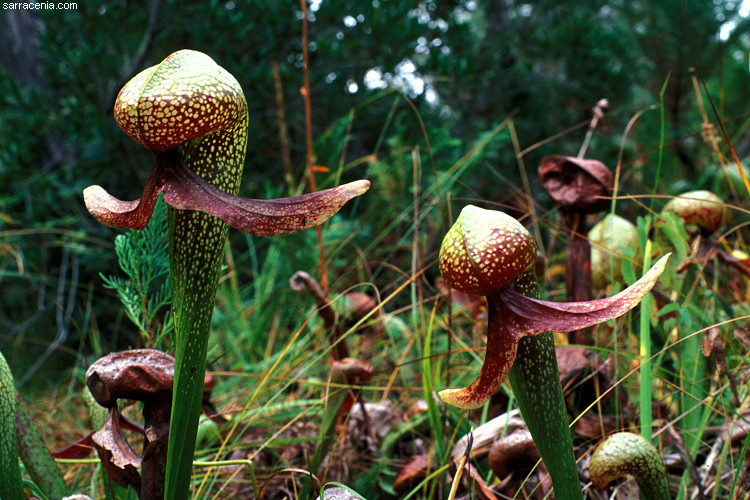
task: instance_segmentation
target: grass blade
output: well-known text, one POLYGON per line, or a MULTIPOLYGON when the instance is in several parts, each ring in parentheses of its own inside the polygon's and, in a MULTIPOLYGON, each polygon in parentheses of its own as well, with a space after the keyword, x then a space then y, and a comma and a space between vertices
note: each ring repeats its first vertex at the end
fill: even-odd
MULTIPOLYGON (((640 406, 640 424, 642 436, 650 443, 652 442, 652 413, 651 409, 652 399, 651 350, 651 339, 650 318, 651 296, 647 294, 642 300, 640 306, 640 355, 641 379, 639 400, 640 406)), ((651 268, 651 240, 647 239, 644 246, 643 263, 643 270, 651 268)))

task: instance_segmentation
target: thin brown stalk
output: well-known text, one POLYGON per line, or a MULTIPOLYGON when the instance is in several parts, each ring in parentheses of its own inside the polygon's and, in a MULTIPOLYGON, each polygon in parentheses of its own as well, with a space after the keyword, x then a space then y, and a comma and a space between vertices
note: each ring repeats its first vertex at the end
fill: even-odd
POLYGON ((580 123, 551 136, 550 136, 531 145, 526 148, 518 153, 516 153, 520 156, 524 156, 529 153, 541 147, 562 137, 579 129, 587 126, 590 122, 585 121, 580 123))
POLYGON ((585 155, 587 150, 592 136, 599 123, 604 117, 609 108, 609 101, 605 98, 598 101, 593 109, 593 115, 583 142, 578 154, 577 157, 582 159, 585 155))
MULTIPOLYGON (((442 199, 440 184, 438 181, 438 174, 429 136, 424 122, 416 106, 412 100, 406 97, 405 100, 413 111, 418 122, 425 142, 426 150, 429 158, 433 176, 435 180, 435 184, 437 199, 443 200, 442 199)), ((445 212, 443 205, 439 204, 438 206, 441 214, 441 220, 444 225, 446 221, 445 212)))
POLYGON ((290 149, 289 145, 290 141, 287 129, 287 124, 284 99, 283 90, 279 68, 277 61, 270 62, 273 78, 278 118, 278 133, 281 152, 281 157, 287 183, 291 183, 293 177, 293 173, 290 149))
MULTIPOLYGON (((309 76, 308 29, 307 0, 300 0, 302 16, 302 41, 303 63, 303 85, 301 92, 304 103, 305 115, 306 137, 307 169, 309 176, 309 189, 311 193, 317 191, 315 175, 312 124, 311 107, 311 96, 309 76)), ((319 258, 319 265, 320 285, 327 294, 328 290, 328 274, 321 226, 316 226, 316 230, 319 258)))
POLYGON ((523 186, 523 192, 530 215, 532 219, 532 224, 536 241, 542 254, 546 255, 535 209, 535 203, 532 195, 525 164, 514 124, 514 122, 511 118, 508 122, 508 127, 514 150, 523 186))
POLYGON ((727 168, 727 158, 721 151, 719 147, 719 138, 715 127, 709 120, 702 96, 695 69, 691 67, 690 75, 697 103, 702 115, 702 122, 701 127, 703 140, 708 143, 716 155, 718 161, 730 191, 734 200, 739 200, 739 196, 729 175, 727 168))
POLYGON ((319 283, 308 273, 304 271, 297 271, 290 280, 290 284, 294 289, 299 290, 306 289, 316 301, 316 306, 319 314, 323 320, 326 328, 331 334, 330 342, 332 346, 331 354, 333 359, 339 361, 350 357, 346 340, 344 338, 344 333, 338 320, 336 313, 333 309, 327 295, 324 291, 319 283))
POLYGON ((638 111, 629 121, 625 128, 621 141, 615 172, 612 194, 612 198, 611 213, 615 213, 616 200, 618 199, 617 195, 619 188, 619 181, 621 173, 623 161, 623 156, 627 137, 633 127, 642 114, 646 112, 657 108, 657 105, 652 105, 638 111))
POLYGON ((750 192, 750 183, 745 174, 739 159, 728 135, 710 94, 702 74, 701 68, 697 59, 691 31, 684 0, 682 0, 682 5, 684 18, 691 50, 695 64, 697 74, 705 93, 710 106, 719 126, 725 141, 730 151, 739 173, 749 194, 750 192))

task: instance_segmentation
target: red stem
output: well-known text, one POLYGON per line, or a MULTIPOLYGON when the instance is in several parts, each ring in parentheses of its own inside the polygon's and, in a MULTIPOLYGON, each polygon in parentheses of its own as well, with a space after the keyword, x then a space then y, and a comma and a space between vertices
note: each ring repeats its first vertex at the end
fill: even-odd
MULTIPOLYGON (((302 41, 303 63, 303 85, 301 92, 304 102, 306 129, 306 138, 307 168, 309 176, 309 187, 311 192, 315 192, 317 189, 314 171, 314 159, 311 108, 311 97, 309 75, 308 38, 307 9, 306 0, 300 0, 302 15, 302 41)), ((322 227, 316 226, 317 241, 319 253, 320 279, 320 285, 327 294, 328 291, 328 276, 322 234, 322 227)))

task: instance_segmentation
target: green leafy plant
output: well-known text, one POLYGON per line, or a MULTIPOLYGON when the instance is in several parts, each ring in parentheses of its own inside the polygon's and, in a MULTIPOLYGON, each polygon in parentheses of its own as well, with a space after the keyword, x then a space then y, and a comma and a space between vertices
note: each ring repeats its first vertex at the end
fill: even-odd
POLYGON ((346 201, 365 192, 370 182, 358 181, 335 188, 296 197, 269 201, 245 199, 237 196, 244 161, 248 122, 247 105, 238 81, 206 55, 195 51, 183 50, 170 55, 161 63, 139 73, 120 91, 115 106, 115 117, 122 130, 157 157, 140 199, 126 202, 114 198, 99 186, 91 186, 83 192, 88 211, 100 222, 113 227, 143 229, 150 219, 159 194, 163 192, 168 208, 170 271, 176 345, 176 363, 166 476, 165 497, 182 499, 188 496, 196 434, 199 420, 208 341, 220 267, 229 225, 258 237, 293 233, 320 224, 337 212, 346 201))
POLYGON ((145 345, 152 348, 164 349, 172 343, 167 341, 174 327, 173 317, 169 312, 171 290, 169 282, 169 246, 166 238, 167 224, 165 204, 161 199, 156 203, 151 220, 142 231, 132 230, 115 238, 115 250, 121 270, 126 274, 127 278, 100 275, 108 288, 115 290, 129 319, 138 327, 145 345))
POLYGON ((632 309, 649 292, 664 269, 668 256, 664 257, 636 283, 612 297, 584 302, 558 303, 538 300, 539 291, 534 272, 536 245, 530 233, 516 220, 501 212, 485 210, 471 205, 465 207, 443 240, 439 258, 441 274, 451 287, 465 293, 484 295, 488 302, 487 349, 479 375, 470 386, 460 389, 447 389, 440 392, 441 399, 447 403, 465 409, 479 408, 486 403, 507 374, 522 414, 551 476, 557 497, 563 499, 582 498, 558 371, 554 343, 551 331, 566 332, 594 325, 617 317, 632 309))

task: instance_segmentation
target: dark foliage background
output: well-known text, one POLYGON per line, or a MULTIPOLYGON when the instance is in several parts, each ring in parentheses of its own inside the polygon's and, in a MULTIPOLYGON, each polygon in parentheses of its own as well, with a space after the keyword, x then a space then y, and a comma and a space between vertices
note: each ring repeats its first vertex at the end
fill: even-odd
MULTIPOLYGON (((419 145, 426 187, 442 174, 510 116, 522 150, 568 130, 557 140, 539 145, 522 157, 535 201, 543 213, 552 207, 536 180, 536 166, 546 153, 577 154, 595 101, 607 96, 613 106, 604 130, 594 136, 589 152, 614 168, 623 145, 623 192, 650 193, 654 186, 653 171, 660 142, 659 110, 645 111, 623 142, 627 124, 636 114, 664 100, 666 149, 658 189, 661 195, 716 185, 715 156, 700 138, 702 120, 690 78, 690 68, 699 68, 738 154, 744 158, 750 146, 747 111, 748 12, 737 1, 621 0, 580 2, 492 0, 375 0, 364 2, 325 0, 309 5, 310 74, 317 163, 340 171, 343 179, 372 178, 373 190, 355 206, 362 239, 389 231, 382 246, 369 248, 367 259, 409 269, 409 256, 398 247, 412 220, 398 220, 409 200, 413 148, 419 145), (729 22, 734 27, 726 37, 718 36, 729 22)), ((207 52, 238 78, 246 93, 252 119, 242 194, 255 197, 300 192, 305 175, 300 4, 289 1, 199 1, 151 0, 147 2, 78 2, 76 10, 5 10, 0 13, 0 343, 21 383, 58 384, 55 370, 85 364, 100 353, 139 342, 111 290, 104 289, 99 273, 117 273, 112 231, 96 224, 83 207, 81 192, 88 185, 99 183, 124 200, 138 197, 152 159, 118 129, 110 113, 118 90, 132 75, 184 47, 207 52)), ((523 181, 507 127, 469 165, 451 192, 457 203, 476 198, 516 204, 523 181)), ((443 215, 423 241, 425 257, 435 257, 443 215)), ((243 253, 245 240, 234 234, 233 245, 243 253)), ((244 280, 252 280, 253 268, 248 263, 244 280)), ((294 241, 314 244, 314 235, 294 241)))

